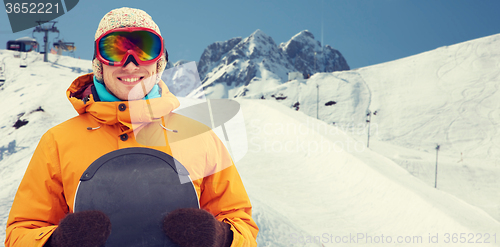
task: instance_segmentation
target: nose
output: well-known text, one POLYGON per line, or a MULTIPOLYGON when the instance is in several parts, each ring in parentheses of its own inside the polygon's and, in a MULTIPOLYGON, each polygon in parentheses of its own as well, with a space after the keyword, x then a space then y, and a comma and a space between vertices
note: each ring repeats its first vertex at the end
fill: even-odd
POLYGON ((136 69, 138 69, 139 64, 138 63, 136 60, 134 53, 130 50, 127 53, 126 61, 125 62, 123 66, 122 65, 123 69, 124 69, 128 71, 132 71, 136 69), (131 65, 133 63, 135 66, 130 67, 130 63, 131 65))
POLYGON ((128 72, 130 72, 135 71, 139 69, 140 68, 133 63, 134 62, 129 62, 129 63, 123 66, 122 65, 122 69, 128 72))

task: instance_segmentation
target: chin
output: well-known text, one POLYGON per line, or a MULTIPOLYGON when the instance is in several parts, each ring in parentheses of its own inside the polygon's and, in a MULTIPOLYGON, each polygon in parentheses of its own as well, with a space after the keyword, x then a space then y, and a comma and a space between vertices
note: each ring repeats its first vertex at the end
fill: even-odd
POLYGON ((139 100, 143 98, 150 92, 154 85, 149 85, 146 87, 146 91, 144 91, 142 86, 141 83, 139 83, 133 87, 129 92, 127 97, 129 101, 130 100, 139 100))

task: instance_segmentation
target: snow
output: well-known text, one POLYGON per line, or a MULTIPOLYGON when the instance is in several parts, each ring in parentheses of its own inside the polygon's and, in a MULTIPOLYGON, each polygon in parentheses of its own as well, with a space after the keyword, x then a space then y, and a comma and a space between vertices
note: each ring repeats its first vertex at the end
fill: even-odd
POLYGON ((500 198, 496 196, 500 183, 500 135, 498 129, 500 121, 500 93, 498 89, 500 82, 500 35, 494 35, 446 47, 390 62, 350 71, 314 74, 309 80, 295 80, 256 94, 247 94, 246 98, 276 100, 284 105, 300 111, 314 118, 318 115, 320 119, 347 132, 357 139, 366 143, 368 134, 367 113, 372 112, 371 121, 370 148, 395 162, 433 188, 435 183, 436 145, 440 144, 438 178, 438 188, 481 208, 497 220, 500 220, 500 198), (319 104, 317 100, 318 89, 319 85, 319 104), (280 95, 280 100, 272 96, 280 95), (329 101, 335 104, 326 105, 329 101))
MULTIPOLYGON (((335 127, 305 116, 299 112, 289 111, 287 107, 271 101, 249 100, 241 100, 242 108, 246 119, 248 138, 250 144, 247 156, 238 163, 238 168, 243 177, 246 188, 251 197, 264 204, 280 211, 282 215, 306 232, 292 232, 297 236, 304 236, 304 241, 310 236, 320 236, 324 234, 338 236, 365 234, 372 236, 391 236, 395 239, 399 236, 420 236, 424 238, 419 245, 427 246, 427 238, 429 234, 438 234, 442 236, 448 232, 494 232, 500 227, 499 223, 482 210, 472 206, 453 196, 428 186, 388 159, 366 148, 363 143, 350 137, 335 127)), ((324 243, 326 247, 336 243, 324 243)))
MULTIPOLYGON (((247 95, 247 99, 239 99, 248 145, 230 146, 247 150, 245 156, 239 155, 236 164, 253 205, 253 216, 260 228, 257 240, 260 246, 344 246, 349 245, 380 246, 500 246, 500 216, 498 191, 500 187, 500 159, 498 125, 500 121, 498 89, 499 82, 500 36, 496 35, 436 50, 391 62, 352 71, 316 74, 309 79, 294 80, 284 84, 259 82, 254 85, 262 93, 247 95), (434 189, 435 145, 440 143, 438 186, 434 189), (367 130, 366 114, 372 112, 370 148, 366 147, 367 130), (484 242, 488 236, 489 243, 464 243, 462 237, 467 241, 484 242), (298 111, 292 106, 299 101, 298 111), (321 107, 316 108, 317 97, 321 107), (337 103, 326 106, 331 100, 337 103)), ((16 146, 13 152, 4 151, 0 164, 0 242, 5 240, 5 225, 13 198, 31 156, 42 134, 51 127, 77 114, 65 97, 65 90, 76 77, 91 70, 91 61, 49 55, 50 63, 44 63, 42 54, 29 53, 27 68, 19 68, 19 58, 14 58, 13 52, 0 50, 0 60, 6 58, 6 83, 0 87, 0 103, 5 106, 0 109, 0 148, 5 148, 14 141, 16 146), (13 127, 18 119, 29 122, 17 129, 13 127)), ((203 101, 180 98, 182 107, 203 101)))

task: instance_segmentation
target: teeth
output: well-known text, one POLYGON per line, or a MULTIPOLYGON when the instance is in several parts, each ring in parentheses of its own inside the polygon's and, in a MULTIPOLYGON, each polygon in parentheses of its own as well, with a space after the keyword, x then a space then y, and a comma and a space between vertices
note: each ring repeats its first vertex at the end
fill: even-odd
POLYGON ((135 82, 139 80, 141 78, 122 78, 122 81, 129 82, 135 82))

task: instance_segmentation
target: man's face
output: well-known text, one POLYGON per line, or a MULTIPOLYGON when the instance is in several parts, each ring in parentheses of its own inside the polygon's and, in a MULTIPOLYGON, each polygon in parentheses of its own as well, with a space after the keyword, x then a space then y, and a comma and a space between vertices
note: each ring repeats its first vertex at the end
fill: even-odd
POLYGON ((142 65, 136 66, 133 62, 129 62, 126 66, 111 66, 103 64, 103 77, 107 90, 121 100, 136 100, 141 99, 151 91, 156 82, 156 77, 155 75, 157 67, 156 63, 149 65, 142 65))

